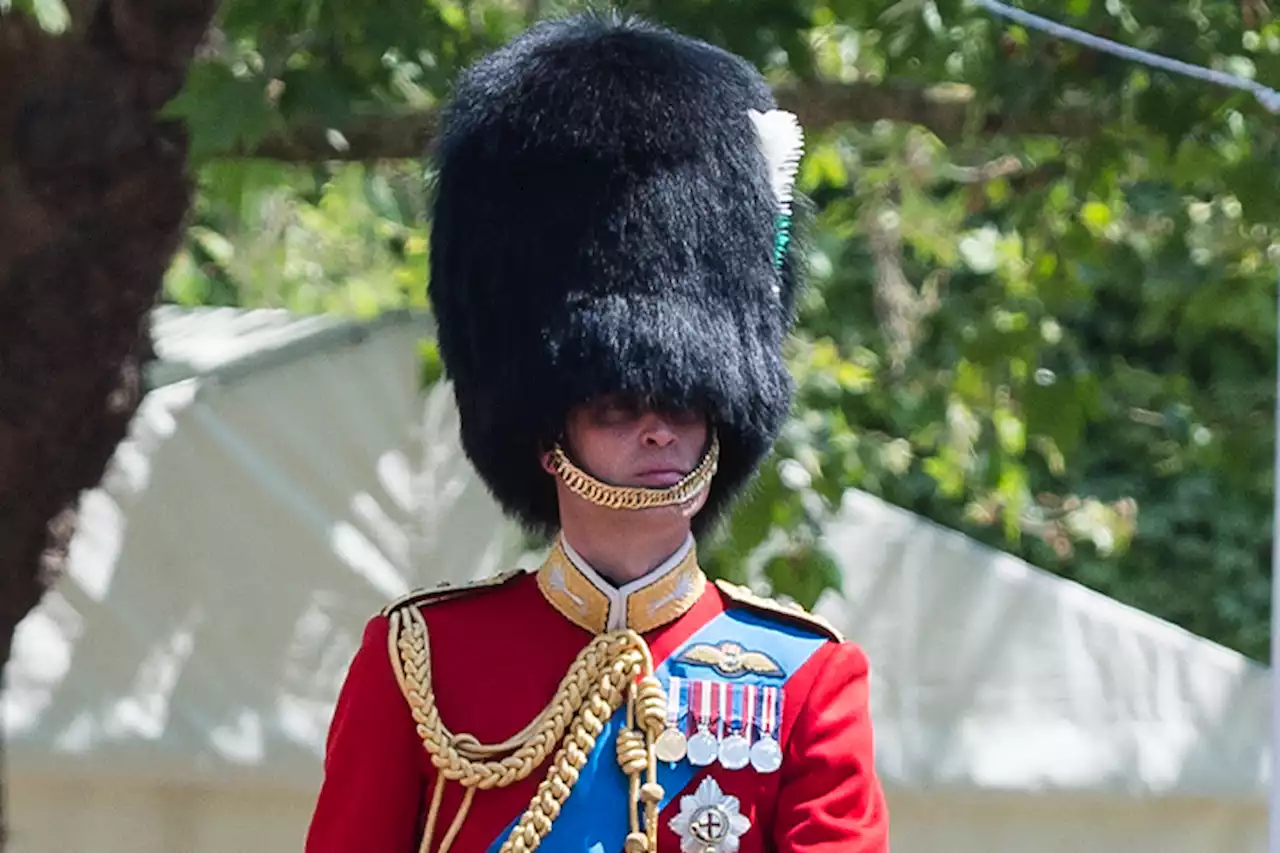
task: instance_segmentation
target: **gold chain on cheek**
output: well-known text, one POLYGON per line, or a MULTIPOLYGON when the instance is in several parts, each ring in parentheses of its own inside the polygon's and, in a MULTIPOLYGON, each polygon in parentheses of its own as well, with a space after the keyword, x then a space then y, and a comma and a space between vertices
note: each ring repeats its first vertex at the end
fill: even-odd
POLYGON ((652 655, 642 637, 631 629, 599 635, 580 652, 559 685, 551 703, 521 732, 501 744, 481 745, 471 734, 454 734, 442 723, 432 692, 429 642, 425 619, 419 607, 409 604, 390 613, 389 651, 396 677, 438 775, 419 853, 429 853, 445 781, 457 781, 466 789, 461 805, 437 852, 446 853, 458 834, 476 791, 504 787, 525 779, 544 762, 554 746, 559 745, 547 774, 499 853, 526 853, 535 849, 550 830, 608 720, 626 702, 626 724, 617 737, 617 760, 629 779, 629 832, 625 842, 624 853, 657 853, 658 808, 664 792, 658 783, 655 743, 664 726, 665 693, 653 673, 652 655))

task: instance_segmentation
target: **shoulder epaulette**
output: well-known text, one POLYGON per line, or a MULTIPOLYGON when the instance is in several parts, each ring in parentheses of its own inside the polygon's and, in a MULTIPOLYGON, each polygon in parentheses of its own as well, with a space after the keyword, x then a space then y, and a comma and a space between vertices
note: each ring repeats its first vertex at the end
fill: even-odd
POLYGON ((518 569, 460 584, 445 582, 434 588, 414 590, 387 604, 380 612, 380 616, 389 616, 392 612, 408 606, 420 606, 437 603, 471 595, 505 585, 516 578, 526 574, 526 570, 518 569))
POLYGON ((767 613, 798 624, 823 635, 837 642, 843 642, 844 638, 840 631, 825 618, 809 612, 797 603, 783 604, 777 601, 757 595, 747 587, 718 579, 715 584, 729 599, 748 608, 767 613))

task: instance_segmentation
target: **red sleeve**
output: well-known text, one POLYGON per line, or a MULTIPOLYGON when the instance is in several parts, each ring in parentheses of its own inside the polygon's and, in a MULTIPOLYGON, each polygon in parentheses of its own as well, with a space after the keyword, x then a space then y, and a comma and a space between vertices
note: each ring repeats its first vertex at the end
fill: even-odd
POLYGON ((774 825, 777 853, 889 853, 888 813, 881 786, 875 772, 873 734, 868 705, 868 661, 860 648, 848 642, 830 646, 817 674, 793 726, 783 766, 774 825))
POLYGON ((378 615, 366 625, 361 646, 353 660, 339 696, 327 739, 323 781, 307 837, 305 853, 416 853, 424 782, 420 761, 422 749, 411 715, 392 671, 387 645, 388 619, 378 615))

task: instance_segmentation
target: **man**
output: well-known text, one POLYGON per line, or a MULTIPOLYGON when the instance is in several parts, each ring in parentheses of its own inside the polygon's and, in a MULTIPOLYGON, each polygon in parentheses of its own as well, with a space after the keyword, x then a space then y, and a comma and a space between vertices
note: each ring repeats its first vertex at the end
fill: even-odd
POLYGON ((865 655, 815 616, 756 598, 739 587, 709 583, 697 564, 696 541, 725 510, 768 452, 789 410, 791 386, 781 354, 798 285, 790 238, 790 194, 802 142, 795 119, 776 110, 766 84, 744 61, 713 47, 633 21, 580 17, 538 25, 464 74, 442 123, 431 249, 431 295, 439 323, 439 343, 458 401, 464 447, 486 484, 512 518, 553 538, 547 559, 535 573, 515 573, 465 588, 408 595, 370 621, 336 708, 307 853, 413 853, 549 850, 600 853, 888 853, 887 809, 875 774, 865 655))

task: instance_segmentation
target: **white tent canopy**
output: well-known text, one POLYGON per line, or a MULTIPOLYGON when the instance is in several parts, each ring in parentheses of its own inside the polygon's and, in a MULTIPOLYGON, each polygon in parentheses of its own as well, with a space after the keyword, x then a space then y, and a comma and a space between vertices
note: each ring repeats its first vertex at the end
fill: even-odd
POLYGON ((949 847, 957 824, 983 839, 976 851, 1206 851, 1240 853, 1266 850, 1270 702, 1268 672, 1241 655, 865 494, 851 491, 827 541, 845 566, 843 596, 829 596, 816 608, 866 648, 873 664, 873 718, 876 723, 879 771, 894 793, 895 851, 939 850, 949 847))
MULTIPOLYGON (((411 315, 394 315, 366 324, 269 312, 159 310, 155 384, 101 488, 88 494, 65 580, 20 627, 0 712, 10 749, 13 853, 301 850, 334 698, 364 622, 384 601, 413 586, 466 579, 510 566, 518 543, 461 455, 448 388, 418 394, 415 343, 429 328, 411 315)), ((845 571, 845 595, 825 598, 818 609, 866 648, 872 660, 880 771, 890 791, 896 853, 932 851, 1264 851, 1268 722, 1267 674, 1240 656, 861 494, 854 492, 828 535, 845 571)))

